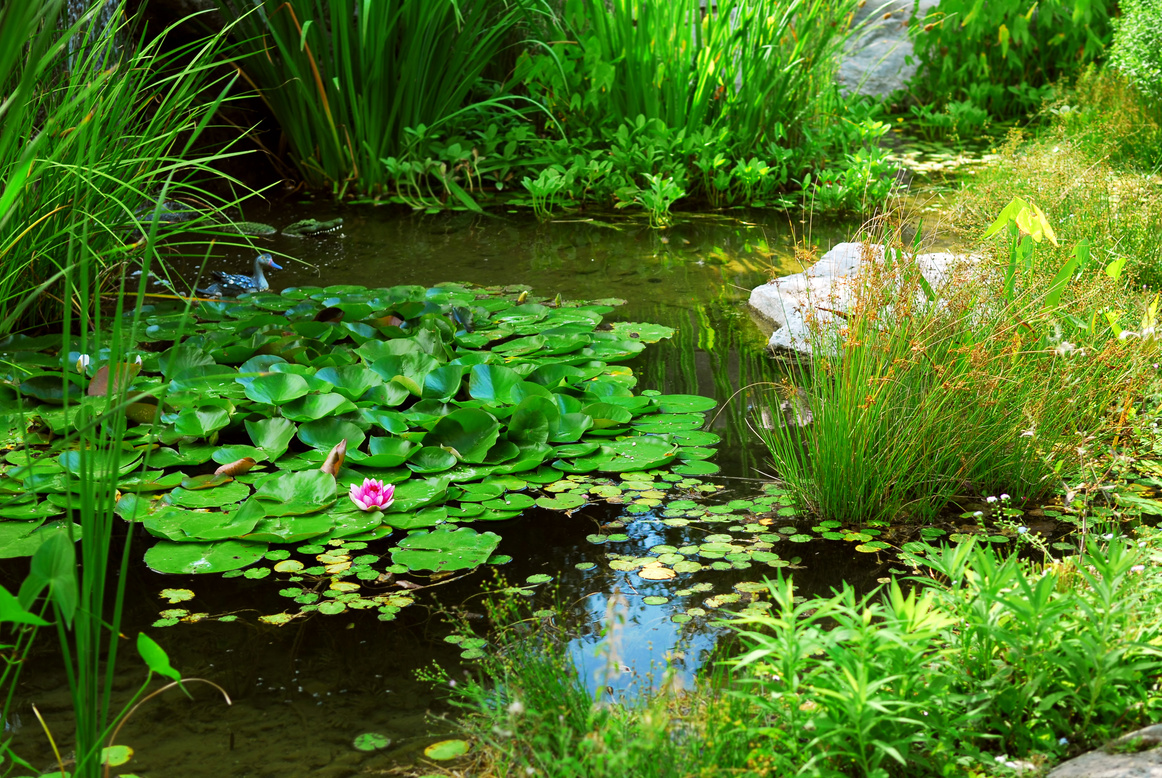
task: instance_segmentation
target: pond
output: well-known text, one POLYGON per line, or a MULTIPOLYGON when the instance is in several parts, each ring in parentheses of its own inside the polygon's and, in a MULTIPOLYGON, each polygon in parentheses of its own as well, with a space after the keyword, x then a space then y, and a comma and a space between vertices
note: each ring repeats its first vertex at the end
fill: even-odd
MULTIPOLYGON (((433 661, 456 672, 462 648, 446 641, 451 616, 473 620, 483 609, 483 594, 502 587, 495 578, 522 585, 530 576, 551 576, 553 586, 537 588, 535 602, 561 607, 573 654, 591 688, 609 687, 619 698, 658 684, 668 661, 687 682, 710 656, 719 633, 712 623, 775 566, 726 561, 732 537, 796 540, 782 544, 779 565, 792 570, 801 593, 826 592, 843 581, 871 588, 890 561, 812 536, 784 508, 781 519, 746 525, 753 500, 763 495, 766 452, 750 427, 778 377, 778 365, 762 350, 767 337, 748 312, 748 292, 774 275, 797 272, 796 236, 810 229, 810 241, 825 249, 854 235, 855 226, 790 222, 784 213, 679 214, 674 227, 662 232, 620 216, 573 218, 542 224, 523 215, 401 214, 383 208, 348 208, 340 211, 301 204, 253 209, 246 218, 283 226, 302 217, 344 218, 341 231, 313 238, 274 237, 255 241, 278 256, 285 269, 271 276, 272 287, 359 284, 373 287, 450 282, 528 287, 530 295, 568 300, 619 298, 625 301, 606 321, 649 322, 674 328, 673 338, 651 344, 628 364, 638 379, 637 390, 700 395, 717 400, 707 427, 722 438, 713 461, 721 470, 715 475, 700 477, 703 489, 660 481, 636 486, 626 482, 624 500, 591 503, 563 513, 532 507, 518 517, 489 527, 503 538, 497 552, 513 560, 491 565, 418 594, 416 604, 385 624, 373 612, 303 618, 281 627, 257 623, 255 616, 281 612, 287 603, 272 580, 161 575, 134 565, 128 583, 124 634, 146 630, 168 651, 175 668, 224 686, 234 702, 229 708, 209 686, 192 686, 193 701, 174 691, 147 703, 122 730, 117 742, 131 745, 137 753, 130 765, 139 774, 336 777, 387 769, 408 762, 433 738, 451 731, 427 713, 444 713, 439 692, 414 677, 433 661), (659 545, 696 554, 708 563, 700 570, 670 580, 645 580, 632 559, 665 552, 659 545), (150 626, 169 607, 161 590, 187 588, 196 593, 198 611, 239 616, 236 622, 207 621, 164 628, 150 626), (372 754, 356 751, 352 740, 364 732, 382 732, 393 745, 372 754), (675 500, 721 507, 716 514, 684 519, 666 506, 675 500), (601 630, 610 613, 619 625, 611 637, 601 630), (651 504, 651 489, 670 490, 651 504)), ((49 768, 55 760, 29 706, 35 703, 55 737, 67 750, 70 702, 57 655, 37 655, 22 677, 10 730, 16 734, 16 751, 49 768)), ((119 658, 116 692, 129 693, 145 672, 128 643, 119 658)), ((207 269, 245 271, 254 254, 231 248, 207 262, 207 269)), ((763 498, 773 516, 779 517, 777 496, 763 498)), ((175 262, 175 269, 192 278, 194 265, 175 262)), ((134 538, 136 560, 151 541, 134 538)))

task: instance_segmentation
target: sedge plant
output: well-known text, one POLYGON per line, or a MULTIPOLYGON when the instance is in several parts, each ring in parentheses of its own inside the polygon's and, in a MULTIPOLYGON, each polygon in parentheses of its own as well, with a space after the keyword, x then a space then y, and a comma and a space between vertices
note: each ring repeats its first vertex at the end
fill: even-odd
MULTIPOLYGON (((772 456, 777 473, 803 508, 822 518, 846 521, 932 521, 941 511, 963 499, 1008 492, 1018 501, 1039 499, 1059 488, 1062 473, 1072 473, 1089 441, 1114 439, 1120 420, 1115 407, 1140 389, 1145 351, 1104 329, 1091 326, 1076 313, 1095 310, 1109 294, 1112 280, 1086 264, 1088 245, 1079 243, 1072 258, 1050 279, 1033 260, 1035 237, 1020 230, 1046 224, 1042 213, 1011 205, 995 226, 1008 238, 997 269, 967 262, 950 268, 938 283, 929 283, 916 261, 916 253, 884 239, 884 250, 866 243, 864 269, 850 285, 851 304, 841 318, 816 315, 810 320, 811 356, 796 365, 786 393, 805 406, 811 425, 767 424, 760 432, 772 456), (1072 284, 1074 275, 1088 272, 1091 282, 1079 289, 1072 284)), ((808 303, 816 312, 834 309, 837 303, 821 298, 808 303)))
POLYGON ((203 152, 199 140, 228 94, 234 79, 216 70, 226 32, 163 50, 168 30, 148 40, 144 35, 120 59, 109 59, 110 40, 126 33, 126 21, 105 27, 84 46, 69 45, 93 26, 98 5, 62 35, 55 28, 61 2, 41 0, 0 8, 5 59, 0 60, 0 75, 9 96, 0 106, 0 176, 6 183, 0 198, 0 333, 43 321, 59 321, 63 309, 79 307, 80 301, 64 293, 62 280, 69 271, 69 246, 77 244, 85 230, 97 276, 89 303, 116 286, 120 274, 137 269, 165 274, 165 255, 158 247, 165 241, 165 252, 189 251, 221 236, 222 211, 249 190, 213 169, 216 162, 241 153, 229 149, 203 152), (181 224, 168 223, 167 213, 176 201, 196 217, 181 224), (211 179, 238 191, 238 197, 223 199, 209 189, 211 179))
MULTIPOLYGON (((513 41, 519 26, 549 9, 542 0, 381 0, 312 0, 295 4, 274 0, 254 4, 219 0, 222 11, 235 20, 247 57, 239 66, 270 108, 287 139, 295 167, 310 187, 331 189, 338 198, 350 193, 374 196, 386 195, 394 166, 424 162, 426 148, 416 140, 453 120, 479 122, 483 117, 529 105, 527 100, 507 95, 502 85, 483 85, 486 70, 513 41)), ((446 174, 442 177, 447 190, 461 202, 468 202, 471 182, 446 174)), ((420 170, 407 169, 409 176, 426 176, 436 169, 422 164, 420 170)))

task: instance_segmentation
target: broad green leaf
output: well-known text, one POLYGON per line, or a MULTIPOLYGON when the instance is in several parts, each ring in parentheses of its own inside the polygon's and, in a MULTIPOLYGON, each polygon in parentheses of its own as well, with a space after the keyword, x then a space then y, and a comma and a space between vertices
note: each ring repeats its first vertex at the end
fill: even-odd
POLYGON ((357 400, 364 395, 366 391, 372 387, 383 383, 383 378, 368 368, 360 364, 335 368, 325 368, 317 372, 316 377, 333 385, 335 392, 351 400, 357 400))
POLYGON ((499 365, 489 364, 479 364, 473 366, 470 371, 468 392, 471 397, 496 406, 510 403, 513 388, 524 380, 520 374, 510 368, 499 365))
POLYGON ((347 397, 340 393, 328 393, 324 394, 310 394, 296 399, 281 406, 280 411, 284 418, 299 422, 308 422, 356 411, 356 406, 347 397))
POLYGON ((275 474, 261 481, 257 486, 255 497, 267 503, 264 507, 268 515, 288 515, 306 513, 319 510, 336 501, 336 482, 334 477, 318 470, 306 470, 292 473, 284 472, 275 474))
POLYGON ((205 438, 229 425, 230 421, 230 414, 223 408, 213 406, 201 408, 186 408, 179 413, 174 425, 174 430, 178 435, 205 438))
POLYGON ((278 372, 261 375, 255 378, 246 385, 245 392, 248 398, 259 403, 278 406, 305 395, 310 391, 307 380, 301 376, 291 373, 278 372))
POLYGON ((460 460, 470 463, 482 463, 499 436, 500 424, 494 416, 482 410, 467 408, 463 408, 443 416, 424 439, 425 446, 440 446, 452 449, 456 452, 460 460))
POLYGON ((247 420, 244 425, 253 444, 267 452, 271 460, 275 460, 282 456, 297 431, 296 425, 284 418, 269 418, 254 422, 247 420))
POLYGON ((302 424, 298 430, 298 437, 303 443, 312 448, 328 451, 345 439, 349 449, 355 449, 361 446, 366 436, 362 429, 350 422, 332 418, 328 418, 302 424))

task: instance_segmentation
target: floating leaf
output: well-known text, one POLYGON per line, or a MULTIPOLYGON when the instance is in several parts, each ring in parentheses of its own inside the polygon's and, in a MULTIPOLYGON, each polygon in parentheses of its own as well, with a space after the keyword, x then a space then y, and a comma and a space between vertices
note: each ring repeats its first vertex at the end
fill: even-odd
POLYGON ((467 741, 456 739, 451 739, 438 742, 428 746, 424 750, 424 755, 429 758, 438 761, 445 761, 457 758, 466 754, 469 750, 469 745, 467 741))
POLYGON ((263 374, 245 384, 245 393, 248 398, 259 403, 271 405, 282 405, 307 394, 310 390, 306 379, 301 376, 291 373, 278 372, 263 374))
POLYGON ((421 530, 408 535, 390 552, 393 563, 405 565, 412 570, 450 571, 474 568, 485 562, 500 542, 500 536, 490 532, 479 533, 470 528, 463 527, 458 529, 440 528, 429 532, 421 530))
POLYGON ((145 564, 158 573, 184 574, 217 573, 243 568, 259 560, 267 550, 266 543, 250 543, 233 540, 212 543, 176 543, 168 541, 160 541, 145 552, 145 564))
POLYGON ((353 745, 357 750, 366 751, 373 751, 387 748, 392 742, 389 737, 380 733, 371 732, 361 734, 354 739, 353 745))

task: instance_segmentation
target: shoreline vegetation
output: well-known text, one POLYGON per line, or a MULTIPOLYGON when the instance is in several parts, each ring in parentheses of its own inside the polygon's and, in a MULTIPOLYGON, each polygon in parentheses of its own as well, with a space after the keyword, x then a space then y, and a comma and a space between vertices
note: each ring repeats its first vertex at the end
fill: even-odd
MULTIPOLYGON (((174 350, 147 387, 128 351, 146 327, 144 282, 174 253, 206 257, 252 189, 220 171, 254 139, 309 187, 337 199, 481 211, 495 194, 546 219, 581 206, 624 208, 665 229, 676 205, 773 207, 870 215, 888 212, 897 177, 880 140, 906 117, 918 135, 954 143, 1035 113, 1036 123, 1010 131, 994 162, 965 178, 944 216, 985 269, 955 289, 927 289, 906 266, 910 250, 882 222, 871 237, 897 249, 898 270, 868 272, 838 349, 819 349, 789 373, 786 396, 806 396, 815 422, 765 433, 778 478, 797 507, 820 520, 878 528, 919 522, 981 500, 996 513, 960 513, 969 524, 1009 531, 1018 550, 1003 555, 974 539, 905 543, 897 555, 906 572, 865 597, 850 588, 804 600, 781 574, 758 594, 768 607, 722 621, 732 636, 694 690, 655 689, 634 703, 593 697, 578 678, 554 621, 498 597, 477 671, 462 680, 436 668, 425 677, 449 687, 470 752, 440 775, 652 776, 808 776, 1031 775, 1157 717, 1162 700, 1162 536, 1142 518, 1160 515, 1158 321, 1162 261, 1162 114, 1154 5, 1129 2, 1115 20, 1108 2, 979 5, 946 0, 910 29, 922 71, 910 90, 881 100, 843 97, 833 77, 857 5, 853 0, 723 1, 709 14, 693 0, 521 0, 261 1, 236 18, 237 3, 221 0, 228 28, 188 43, 141 31, 124 6, 97 4, 68 24, 61 0, 0 6, 0 259, 0 336, 48 338, 35 352, 56 351, 50 381, 25 382, 42 364, 5 363, 4 395, 18 405, 22 434, 1 474, 12 501, 49 493, 67 516, 54 533, 8 532, 31 556, 30 575, 14 593, 0 587, 0 617, 10 658, 0 675, 6 715, 15 702, 20 667, 41 627, 57 635, 76 715, 71 775, 99 776, 113 757, 105 751, 157 675, 181 682, 161 647, 144 633, 135 641, 147 677, 128 705, 114 710, 113 683, 132 542, 117 559, 107 553, 126 530, 118 478, 150 461, 133 451, 129 409, 162 408, 174 373, 190 351, 174 350), (1068 551, 1023 524, 1025 511, 1048 507, 1074 525, 1068 551), (36 389, 65 404, 59 431, 28 425, 36 389), (255 89, 270 114, 248 128, 223 117, 255 89), (82 401, 72 357, 92 354, 103 363, 82 401), (264 143, 258 125, 270 120, 286 142, 264 143), (191 205, 193 219, 173 218, 169 202, 191 205), (61 467, 74 480, 52 486, 61 467)), ((363 344, 410 340, 406 355, 376 351, 370 368, 338 381, 354 400, 413 403, 414 438, 433 434, 423 473, 463 466, 548 457, 550 437, 601 467, 619 458, 669 466, 682 442, 671 432, 639 429, 650 457, 623 441, 578 443, 593 424, 616 429, 645 410, 703 411, 696 398, 636 396, 616 378, 555 365, 543 383, 487 362, 427 367, 421 352, 489 342, 462 322, 472 294, 446 304, 402 297, 392 315, 348 327, 363 344), (523 403, 507 428, 479 406, 523 403), (600 395, 569 384, 602 378, 600 395), (449 410, 456 395, 473 407, 449 410)), ((521 348, 569 351, 597 344, 612 363, 638 351, 611 332, 578 333, 573 315, 595 328, 604 313, 521 298, 495 304, 521 348), (560 326, 545 335, 515 328, 547 316, 560 326)), ((346 437, 300 480, 334 487, 343 469, 346 437)), ((208 437, 233 423, 227 397, 211 413, 186 415, 208 437)), ((305 377, 257 367, 279 406, 305 377)), ((406 459, 397 418, 382 415, 381 457, 406 459)), ((0 746, 10 774, 36 773, 7 739, 0 746)), ((700 471, 698 443, 687 443, 685 466, 700 471)), ((205 336, 179 322, 174 342, 205 336)), ((305 331, 329 333, 330 321, 311 320, 305 331)), ((376 311, 345 300, 364 319, 376 311)))

